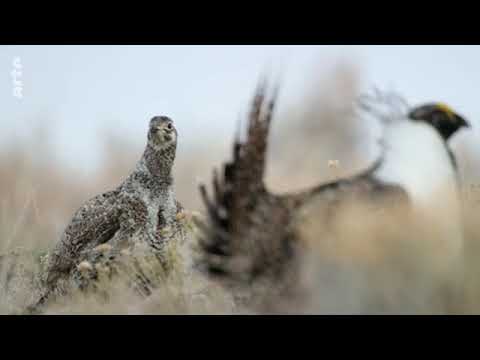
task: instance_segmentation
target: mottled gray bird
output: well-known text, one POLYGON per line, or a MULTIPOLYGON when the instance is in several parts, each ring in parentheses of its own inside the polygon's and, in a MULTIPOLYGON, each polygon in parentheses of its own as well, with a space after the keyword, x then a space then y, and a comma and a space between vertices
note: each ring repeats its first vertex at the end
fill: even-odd
POLYGON ((440 194, 452 205, 436 219, 446 235, 447 243, 438 243, 437 249, 457 260, 462 248, 459 199, 455 159, 446 142, 461 128, 469 126, 465 119, 443 104, 433 103, 413 108, 395 105, 388 99, 371 98, 362 100, 359 108, 383 122, 384 132, 381 157, 371 167, 355 176, 319 185, 296 194, 272 194, 266 187, 264 181, 268 132, 275 104, 275 95, 269 100, 266 95, 265 85, 261 85, 255 95, 249 116, 247 134, 243 140, 237 135, 233 148, 233 159, 225 164, 221 176, 214 172, 213 181, 213 195, 209 196, 203 184, 200 189, 207 212, 207 221, 198 223, 203 231, 200 241, 204 255, 198 263, 212 278, 219 279, 232 288, 247 289, 250 297, 249 301, 255 301, 254 287, 261 293, 268 293, 268 299, 279 302, 282 297, 276 296, 292 290, 297 279, 298 254, 304 245, 301 240, 300 219, 305 217, 305 210, 312 207, 322 208, 321 215, 308 215, 310 221, 328 229, 340 213, 341 205, 355 200, 369 203, 377 208, 406 206, 424 210, 424 214, 432 210, 432 201, 440 194))
POLYGON ((45 280, 45 290, 39 303, 43 303, 56 287, 59 280, 70 276, 84 255, 99 245, 107 243, 117 250, 129 247, 138 243, 149 245, 151 249, 161 253, 167 239, 162 234, 162 229, 167 227, 174 228, 176 224, 176 215, 182 208, 176 200, 173 187, 172 168, 175 159, 178 134, 171 119, 165 116, 157 116, 152 118, 149 125, 147 145, 141 158, 132 173, 115 189, 94 197, 85 203, 75 214, 63 233, 59 242, 49 256, 45 280))

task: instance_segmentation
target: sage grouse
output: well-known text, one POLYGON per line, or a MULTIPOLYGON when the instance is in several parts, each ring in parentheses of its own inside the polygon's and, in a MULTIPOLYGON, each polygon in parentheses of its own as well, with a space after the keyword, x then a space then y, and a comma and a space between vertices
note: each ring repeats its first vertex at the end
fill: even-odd
MULTIPOLYGON (((436 183, 446 197, 450 196, 454 210, 437 219, 443 229, 455 235, 449 244, 443 244, 446 253, 455 258, 462 250, 461 231, 458 224, 459 209, 455 160, 446 142, 460 128, 469 126, 465 120, 445 105, 436 103, 411 108, 403 102, 379 97, 366 97, 359 99, 358 114, 371 115, 383 122, 384 132, 382 143, 383 154, 372 166, 355 176, 322 184, 310 189, 290 194, 272 194, 266 187, 263 179, 266 159, 267 139, 275 103, 275 95, 267 98, 265 85, 261 84, 257 90, 249 115, 247 132, 244 139, 237 135, 233 147, 233 159, 225 164, 220 176, 214 170, 213 179, 213 195, 209 195, 204 184, 200 185, 200 190, 207 212, 207 220, 198 222, 201 229, 199 242, 203 251, 198 265, 210 276, 234 290, 238 299, 251 303, 267 301, 279 302, 282 297, 278 295, 294 292, 290 296, 301 294, 303 289, 295 286, 298 280, 299 254, 309 247, 302 239, 303 230, 300 225, 304 218, 325 228, 330 229, 344 203, 354 199, 368 202, 374 209, 395 208, 423 208, 435 197, 436 183), (311 212, 306 209, 320 207, 323 212, 311 212), (431 178, 436 176, 436 182, 431 178)), ((328 243, 323 237, 317 241, 328 243)))
POLYGON ((142 156, 133 172, 115 189, 94 197, 78 209, 64 231, 59 242, 49 256, 45 279, 45 290, 38 305, 42 304, 55 289, 59 280, 70 276, 81 260, 82 256, 101 244, 108 244, 115 249, 121 249, 137 244, 147 244, 155 251, 161 253, 167 239, 162 234, 162 229, 166 227, 175 228, 177 212, 181 211, 181 205, 176 201, 173 187, 172 168, 175 159, 178 134, 171 119, 165 116, 156 116, 150 120, 147 145, 142 156))

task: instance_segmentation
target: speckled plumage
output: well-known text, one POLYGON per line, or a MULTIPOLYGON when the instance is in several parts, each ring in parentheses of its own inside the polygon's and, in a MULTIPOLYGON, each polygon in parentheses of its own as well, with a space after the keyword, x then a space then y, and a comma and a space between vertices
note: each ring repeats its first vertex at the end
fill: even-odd
POLYGON ((139 244, 146 244, 157 253, 161 253, 167 238, 161 230, 167 227, 177 229, 176 213, 182 209, 175 197, 171 172, 175 157, 177 141, 177 132, 169 118, 161 116, 151 119, 148 134, 148 141, 142 157, 131 174, 115 189, 96 196, 85 203, 74 215, 49 257, 49 261, 44 279, 45 287, 40 303, 44 301, 51 292, 56 289, 59 280, 67 278, 75 272, 78 264, 98 245, 108 243, 116 251, 139 244))

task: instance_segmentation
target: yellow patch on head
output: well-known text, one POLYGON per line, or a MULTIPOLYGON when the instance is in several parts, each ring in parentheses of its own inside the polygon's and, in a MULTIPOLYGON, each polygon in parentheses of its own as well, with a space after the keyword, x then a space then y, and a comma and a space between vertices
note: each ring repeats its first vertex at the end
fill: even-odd
POLYGON ((436 105, 437 109, 438 109, 443 112, 447 115, 449 119, 453 120, 454 118, 455 113, 454 112, 449 106, 443 103, 439 103, 436 105))

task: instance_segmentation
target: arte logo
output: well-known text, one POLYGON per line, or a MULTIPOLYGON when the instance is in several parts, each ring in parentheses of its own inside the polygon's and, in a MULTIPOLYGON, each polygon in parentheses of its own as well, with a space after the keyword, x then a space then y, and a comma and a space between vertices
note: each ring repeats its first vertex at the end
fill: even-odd
POLYGON ((22 73, 22 69, 23 67, 21 63, 21 58, 16 56, 13 60, 12 65, 13 65, 13 69, 11 73, 13 84, 13 96, 19 99, 23 99, 23 88, 22 73))

